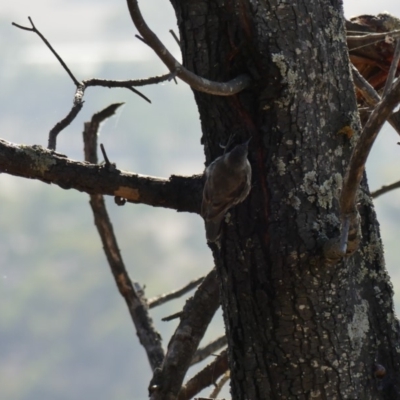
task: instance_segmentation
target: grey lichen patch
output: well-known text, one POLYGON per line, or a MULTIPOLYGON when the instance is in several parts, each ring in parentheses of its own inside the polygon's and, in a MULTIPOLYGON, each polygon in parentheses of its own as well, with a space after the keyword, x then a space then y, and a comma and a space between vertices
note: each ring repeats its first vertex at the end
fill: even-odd
POLYGON ((352 147, 354 147, 358 141, 360 137, 361 132, 360 129, 361 123, 359 117, 359 115, 357 111, 352 111, 347 113, 346 112, 349 122, 349 126, 350 126, 354 133, 351 137, 350 139, 350 143, 352 147))
POLYGON ((384 263, 382 251, 382 244, 380 238, 373 231, 370 235, 370 240, 367 246, 365 246, 363 250, 364 256, 367 261, 373 263, 376 259, 380 262, 384 263))
POLYGON ((355 305, 353 317, 351 321, 348 326, 348 334, 351 341, 354 352, 359 355, 362 349, 363 343, 365 343, 367 334, 370 328, 369 324, 368 313, 369 306, 367 300, 362 300, 361 304, 355 305))
POLYGON ((312 203, 316 200, 315 195, 318 191, 318 186, 316 182, 316 178, 317 174, 316 171, 310 171, 305 174, 304 178, 303 183, 300 187, 308 196, 308 200, 312 203))
POLYGON ((306 172, 301 189, 308 195, 308 199, 311 203, 317 201, 318 205, 326 209, 331 208, 333 200, 338 197, 338 193, 342 186, 342 176, 338 173, 333 174, 330 178, 326 180, 320 185, 317 184, 316 179, 316 171, 311 171, 307 173, 306 172))
POLYGON ((31 146, 19 145, 19 151, 21 151, 31 159, 32 168, 39 172, 43 174, 48 171, 51 167, 57 163, 55 159, 51 157, 52 152, 40 146, 34 145, 36 146, 31 146))
POLYGON ((340 225, 340 221, 337 214, 333 213, 328 213, 327 215, 326 213, 325 219, 326 223, 334 227, 338 227, 340 225))
POLYGON ((328 23, 325 27, 325 32, 332 40, 344 43, 346 42, 346 39, 344 30, 338 28, 341 24, 341 17, 342 17, 339 11, 335 8, 331 6, 330 6, 326 8, 329 10, 330 16, 329 25, 328 23))
MULTIPOLYGON (((281 53, 274 53, 270 56, 272 56, 272 60, 277 66, 279 70, 282 77, 282 83, 289 85, 288 86, 288 94, 297 94, 296 87, 296 83, 298 79, 298 75, 296 71, 292 68, 290 66, 285 56, 281 53)), ((279 100, 278 101, 278 106, 280 104, 281 107, 285 107, 289 105, 290 101, 290 95, 279 100)))
POLYGON ((343 154, 343 150, 342 146, 338 146, 334 151, 335 158, 336 157, 341 157, 343 154))
POLYGON ((279 157, 275 159, 275 166, 276 164, 277 171, 280 176, 283 176, 286 172, 286 165, 283 160, 283 159, 279 157))
POLYGON ((288 195, 288 198, 287 203, 291 205, 294 209, 299 210, 300 210, 301 202, 301 201, 294 193, 294 191, 290 191, 288 195))

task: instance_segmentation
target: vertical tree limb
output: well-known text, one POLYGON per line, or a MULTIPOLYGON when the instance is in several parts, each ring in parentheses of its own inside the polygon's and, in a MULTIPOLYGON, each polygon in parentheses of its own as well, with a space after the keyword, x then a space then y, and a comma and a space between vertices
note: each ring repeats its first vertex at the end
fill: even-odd
POLYGON ((151 400, 158 400, 175 399, 181 389, 182 383, 185 375, 189 367, 194 354, 211 320, 219 306, 219 285, 215 268, 206 277, 195 293, 194 296, 187 301, 182 314, 180 323, 171 339, 169 343, 167 352, 163 364, 159 369, 155 370, 149 389, 151 400))
MULTIPOLYGON (((132 283, 126 270, 106 208, 103 196, 98 194, 90 195, 90 203, 93 213, 96 227, 97 227, 110 268, 118 288, 126 303, 132 319, 134 323, 138 337, 146 352, 152 369, 153 370, 160 366, 164 358, 164 352, 161 345, 161 338, 159 334, 155 329, 151 318, 149 314, 146 300, 143 291, 138 284, 132 283)), ((97 134, 100 123, 107 118, 113 115, 115 111, 121 104, 114 104, 99 113, 94 115, 91 122, 85 124, 85 128, 83 133, 84 139, 84 144, 85 160, 93 164, 97 163, 97 156, 96 152, 97 142, 97 134)))

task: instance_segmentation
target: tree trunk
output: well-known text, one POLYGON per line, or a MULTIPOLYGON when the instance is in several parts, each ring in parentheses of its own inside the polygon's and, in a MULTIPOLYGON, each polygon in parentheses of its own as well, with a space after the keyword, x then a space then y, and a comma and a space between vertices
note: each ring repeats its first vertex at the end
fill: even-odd
POLYGON ((213 80, 225 81, 245 72, 251 74, 255 84, 249 89, 232 97, 218 97, 195 92, 203 130, 203 142, 208 163, 221 154, 220 143, 224 145, 232 134, 237 144, 251 137, 249 158, 253 169, 253 188, 247 200, 230 211, 224 224, 221 244, 211 245, 221 284, 222 302, 228 339, 233 399, 400 399, 400 356, 398 323, 393 312, 392 291, 384 264, 378 225, 365 178, 359 197, 359 209, 362 220, 362 241, 356 254, 333 266, 322 257, 321 246, 325 240, 337 234, 340 228, 338 196, 352 149, 360 130, 355 96, 350 73, 341 2, 336 0, 285 2, 258 0, 218 0, 201 2, 197 0, 171 0, 177 14, 184 65, 195 73, 213 80), (354 136, 339 133, 346 127, 354 136))

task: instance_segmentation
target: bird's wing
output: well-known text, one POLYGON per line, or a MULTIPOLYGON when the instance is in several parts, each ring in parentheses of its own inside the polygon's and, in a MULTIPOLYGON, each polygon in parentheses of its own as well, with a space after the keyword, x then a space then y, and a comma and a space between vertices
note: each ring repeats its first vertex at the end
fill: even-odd
POLYGON ((225 194, 223 199, 212 198, 211 194, 210 194, 208 189, 208 185, 205 186, 203 194, 202 211, 202 215, 204 219, 210 220, 224 215, 227 210, 238 203, 244 200, 243 195, 248 189, 248 185, 247 181, 243 181, 240 185, 230 192, 225 194))

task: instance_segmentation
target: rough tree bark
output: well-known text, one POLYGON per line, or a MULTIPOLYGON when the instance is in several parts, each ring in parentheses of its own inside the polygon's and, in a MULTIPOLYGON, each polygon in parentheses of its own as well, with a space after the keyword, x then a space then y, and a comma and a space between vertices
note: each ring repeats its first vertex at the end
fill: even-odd
POLYGON ((171 0, 177 16, 184 64, 188 69, 211 80, 226 81, 241 73, 250 73, 255 83, 251 88, 231 97, 218 97, 194 91, 200 114, 207 164, 220 155, 219 143, 225 143, 233 133, 238 142, 252 137, 249 156, 253 169, 253 188, 246 202, 231 210, 220 245, 211 245, 221 284, 222 302, 228 339, 233 399, 400 399, 400 356, 398 323, 393 312, 392 291, 384 264, 379 229, 365 178, 359 193, 359 210, 362 222, 362 240, 357 253, 334 265, 323 258, 321 248, 326 239, 335 236, 340 229, 338 197, 352 149, 360 130, 356 102, 349 64, 341 2, 336 0, 304 0, 296 2, 230 0, 224 1, 171 0), (349 126, 354 133, 351 138, 338 132, 349 126))

